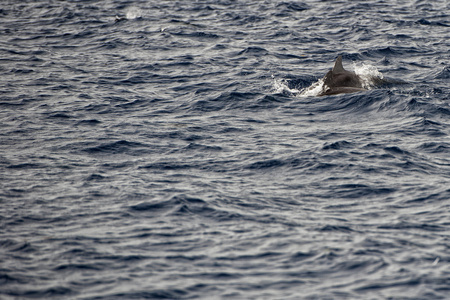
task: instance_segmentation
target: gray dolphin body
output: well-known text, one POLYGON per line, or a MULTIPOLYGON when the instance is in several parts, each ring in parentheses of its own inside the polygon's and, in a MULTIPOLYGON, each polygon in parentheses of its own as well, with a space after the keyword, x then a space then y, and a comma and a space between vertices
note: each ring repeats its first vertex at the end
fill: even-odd
POLYGON ((323 79, 324 83, 323 90, 319 96, 340 94, 343 93, 350 93, 364 91, 368 90, 363 87, 363 83, 360 77, 353 72, 348 71, 343 68, 342 63, 342 56, 338 56, 335 62, 333 69, 328 72, 323 79))

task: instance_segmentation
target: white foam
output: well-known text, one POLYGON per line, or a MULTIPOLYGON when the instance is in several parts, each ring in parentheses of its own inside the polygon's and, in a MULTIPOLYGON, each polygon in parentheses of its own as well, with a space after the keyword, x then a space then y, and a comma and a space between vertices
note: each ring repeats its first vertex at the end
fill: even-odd
POLYGON ((302 89, 298 95, 300 97, 305 97, 318 96, 321 92, 322 94, 324 82, 322 78, 321 78, 316 82, 314 83, 310 86, 306 88, 302 89))
POLYGON ((377 81, 382 80, 384 75, 380 72, 378 70, 375 66, 365 64, 359 65, 360 66, 354 64, 354 72, 362 79, 364 88, 369 89, 375 85, 377 81))
POLYGON ((272 74, 273 82, 273 88, 275 93, 279 93, 279 94, 288 92, 286 93, 296 94, 300 92, 298 89, 290 89, 285 79, 279 79, 275 78, 272 74))
POLYGON ((139 8, 133 7, 126 12, 126 19, 131 20, 139 18, 143 17, 142 16, 142 12, 139 8))
POLYGON ((273 87, 274 93, 278 93, 281 94, 286 93, 291 94, 298 97, 306 97, 317 96, 322 92, 323 86, 323 80, 321 79, 314 83, 310 86, 299 90, 300 89, 290 88, 289 86, 286 79, 279 79, 275 78, 272 74, 273 82, 273 87))

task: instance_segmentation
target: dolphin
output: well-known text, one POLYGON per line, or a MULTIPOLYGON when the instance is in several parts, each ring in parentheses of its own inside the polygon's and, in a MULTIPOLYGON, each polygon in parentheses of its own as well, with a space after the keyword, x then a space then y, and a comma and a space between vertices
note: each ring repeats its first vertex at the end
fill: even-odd
POLYGON ((368 90, 363 87, 363 82, 361 78, 353 72, 348 71, 343 68, 342 61, 342 56, 338 56, 335 62, 333 69, 326 73, 323 79, 323 89, 319 96, 332 95, 344 93, 350 93, 364 91, 368 90))

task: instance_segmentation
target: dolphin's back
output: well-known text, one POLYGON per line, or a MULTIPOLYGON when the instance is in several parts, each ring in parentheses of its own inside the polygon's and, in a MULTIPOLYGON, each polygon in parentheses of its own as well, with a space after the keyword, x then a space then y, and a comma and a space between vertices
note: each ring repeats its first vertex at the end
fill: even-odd
POLYGON ((329 71, 323 78, 324 86, 324 91, 319 96, 328 95, 332 95, 344 93, 350 93, 362 91, 366 90, 363 86, 361 78, 355 73, 344 69, 342 63, 342 56, 339 55, 336 60, 333 69, 329 71))

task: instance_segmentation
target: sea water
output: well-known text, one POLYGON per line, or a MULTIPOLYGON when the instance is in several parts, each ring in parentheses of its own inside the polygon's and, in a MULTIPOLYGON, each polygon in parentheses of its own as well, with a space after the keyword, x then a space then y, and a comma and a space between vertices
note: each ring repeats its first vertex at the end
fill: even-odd
POLYGON ((450 295, 450 138, 449 80, 450 76, 449 1, 261 1, 249 0, 155 1, 85 1, 3 1, 0 11, 0 279, 0 299, 448 299, 450 295), (345 69, 389 79, 389 84, 373 86, 366 92, 318 97, 320 80, 342 54, 345 69))

